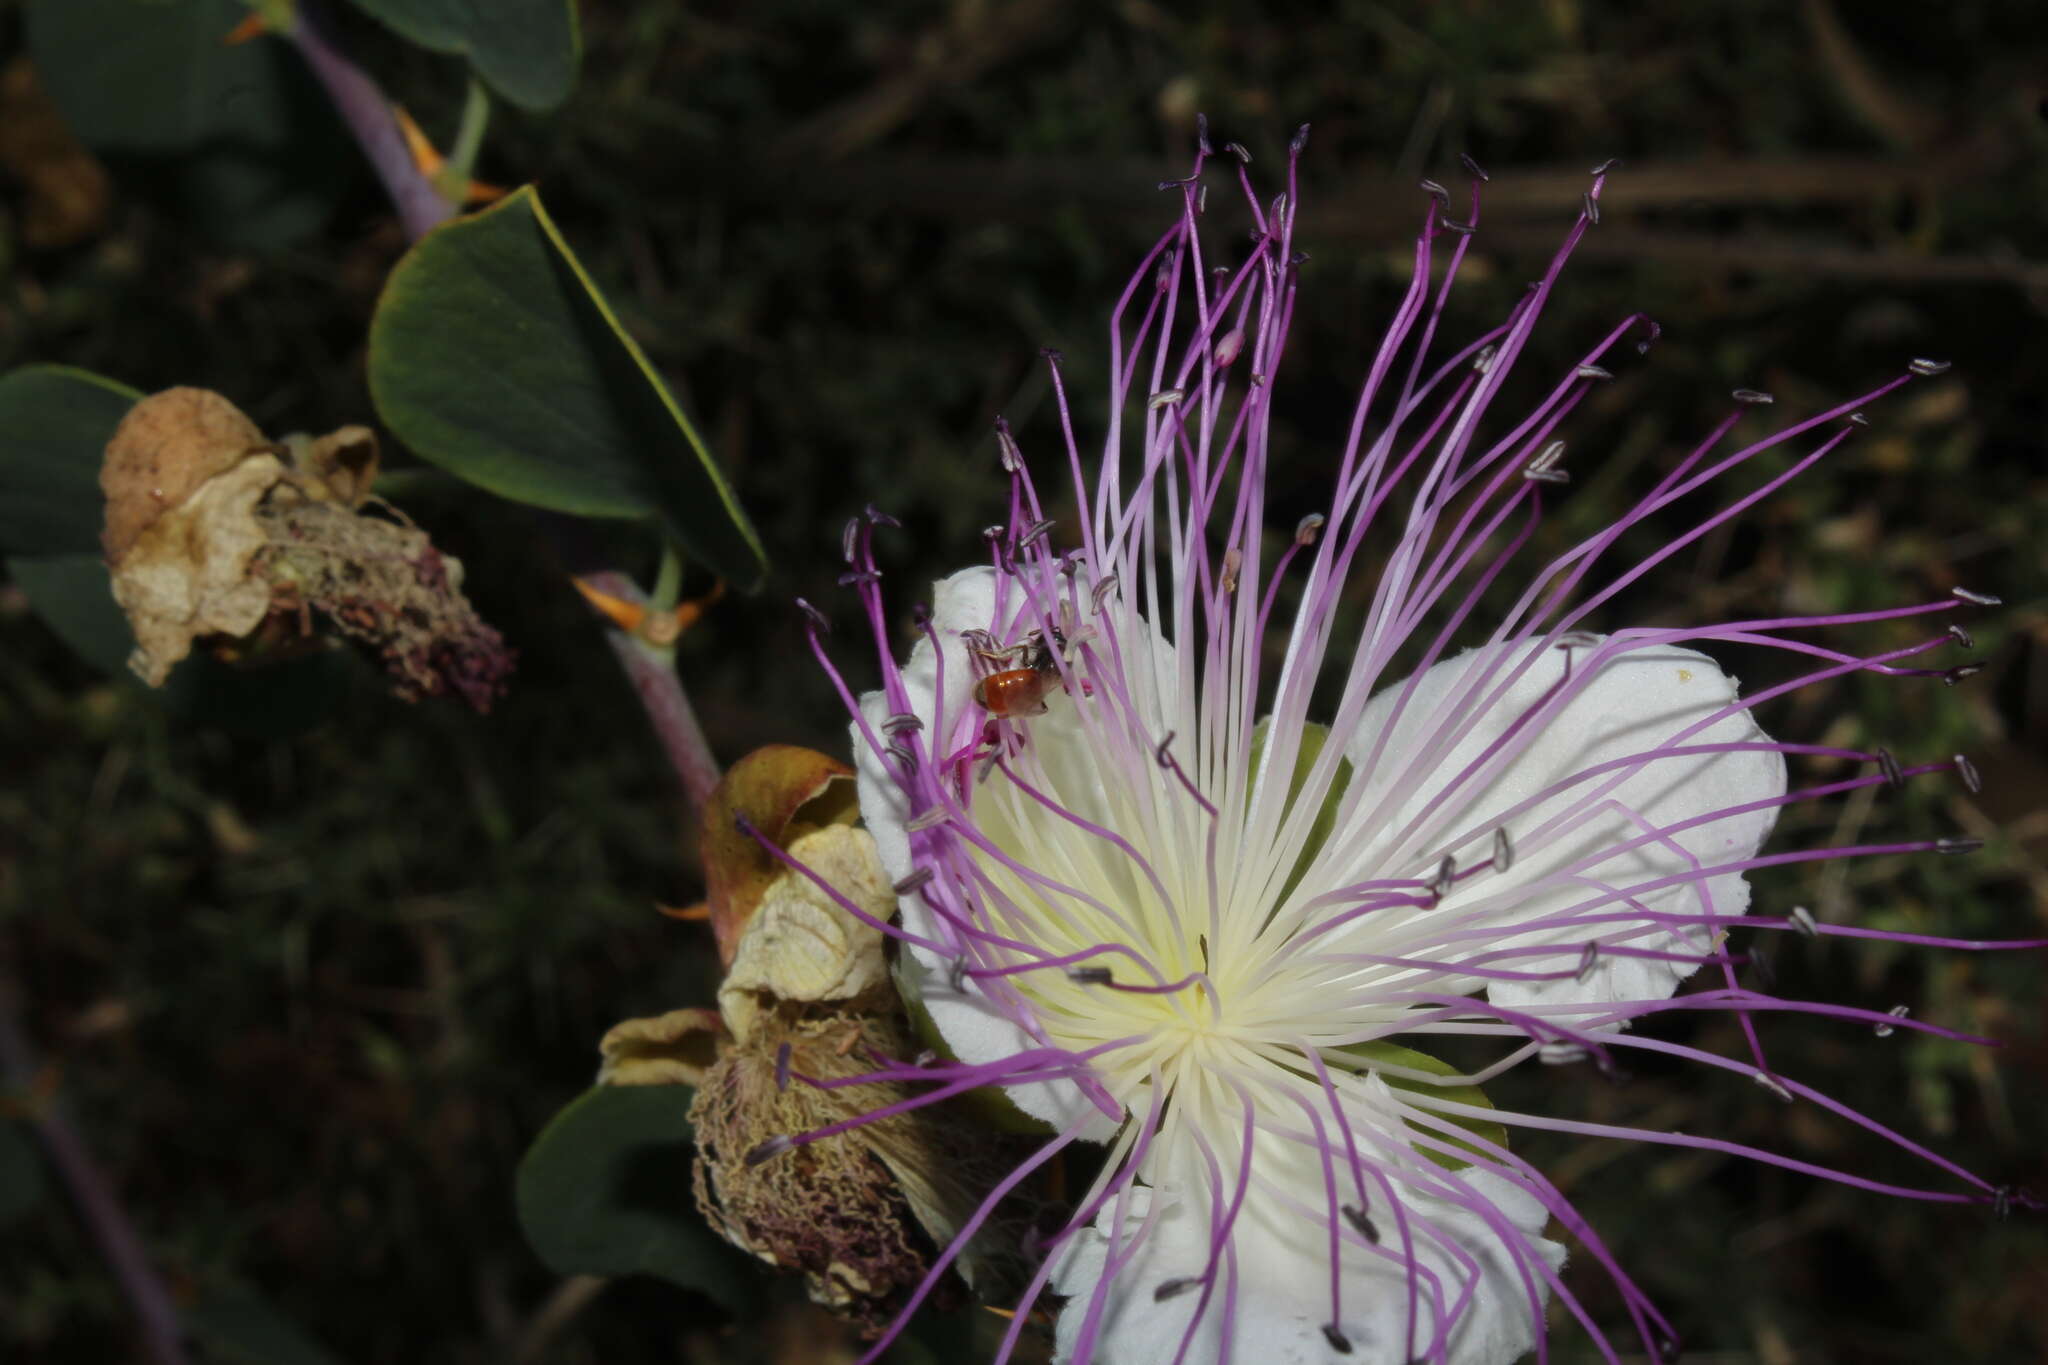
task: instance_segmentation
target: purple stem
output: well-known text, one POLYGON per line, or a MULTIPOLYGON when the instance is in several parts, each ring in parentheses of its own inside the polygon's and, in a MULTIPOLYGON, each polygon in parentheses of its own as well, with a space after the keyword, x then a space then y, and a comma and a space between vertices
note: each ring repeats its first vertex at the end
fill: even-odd
MULTIPOLYGON (((172 1298, 150 1264, 140 1238, 101 1171, 55 1099, 29 1104, 29 1119, 77 1211, 138 1318, 148 1359, 159 1365, 187 1365, 178 1312, 172 1298)), ((25 1095, 31 1091, 39 1069, 33 1051, 16 1024, 10 992, 0 998, 0 1081, 8 1090, 25 1095)))
POLYGON ((415 164, 393 112, 393 106, 373 80, 338 49, 322 0, 299 0, 297 18, 288 35, 324 87, 391 198, 409 240, 415 241, 455 214, 456 208, 415 164))
MULTIPOLYGON (((408 239, 415 242, 458 211, 413 161, 387 97, 370 77, 338 48, 321 0, 299 0, 298 19, 289 36, 327 90, 338 111, 389 194, 408 239)), ((609 639, 692 805, 701 812, 722 775, 670 658, 622 632, 613 632, 609 639)), ((588 576, 593 585, 622 600, 643 602, 646 595, 621 573, 607 572, 588 576)))
MULTIPOLYGON (((721 779, 721 772, 675 668, 672 653, 655 648, 620 630, 608 631, 609 641, 632 685, 691 804, 700 812, 707 808, 712 793, 721 779)), ((626 576, 613 570, 587 575, 585 581, 606 594, 635 603, 645 601, 645 594, 626 576)))

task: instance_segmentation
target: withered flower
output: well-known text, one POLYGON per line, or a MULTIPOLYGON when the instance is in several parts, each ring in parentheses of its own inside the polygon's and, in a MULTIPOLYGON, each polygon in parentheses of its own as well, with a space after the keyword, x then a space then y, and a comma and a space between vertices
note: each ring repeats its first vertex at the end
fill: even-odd
POLYGON ((320 437, 290 436, 273 443, 227 398, 207 390, 174 387, 140 401, 125 417, 108 445, 100 477, 107 504, 103 539, 116 599, 126 612, 137 643, 129 665, 153 687, 198 644, 246 641, 275 646, 311 640, 321 628, 358 641, 378 655, 405 699, 453 693, 483 712, 502 691, 513 654, 462 596, 460 562, 442 554, 402 512, 370 493, 379 462, 375 434, 357 425, 320 437))

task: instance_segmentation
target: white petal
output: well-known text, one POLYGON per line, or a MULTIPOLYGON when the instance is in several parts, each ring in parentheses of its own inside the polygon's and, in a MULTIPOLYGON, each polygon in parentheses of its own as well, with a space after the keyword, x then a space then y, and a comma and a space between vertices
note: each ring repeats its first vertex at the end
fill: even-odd
MULTIPOLYGON (((1361 817, 1370 821, 1353 840, 1384 868, 1377 875, 1422 875, 1423 861, 1442 852, 1446 841, 1476 831, 1480 835, 1455 849, 1467 867, 1490 856, 1490 831, 1505 826, 1514 845, 1514 862, 1506 874, 1484 872, 1463 881, 1430 913, 1447 921, 1481 905, 1504 924, 1525 922, 1575 906, 1601 892, 1752 857, 1775 823, 1774 808, 1714 819, 1625 853, 1601 854, 1655 830, 1784 793, 1785 766, 1774 750, 1659 758, 1631 771, 1566 828, 1548 835, 1541 828, 1626 772, 1618 769, 1544 798, 1528 809, 1517 808, 1552 785, 1604 762, 1648 752, 1735 699, 1737 686, 1707 656, 1670 645, 1638 648, 1608 659, 1586 676, 1591 647, 1544 650, 1483 712, 1479 705, 1528 657, 1535 644, 1482 648, 1437 665, 1412 681, 1415 692, 1402 704, 1404 681, 1371 698, 1346 751, 1365 774, 1371 800, 1360 805, 1361 817), (1397 834, 1563 680, 1569 658, 1579 691, 1547 718, 1524 727, 1495 761, 1460 786, 1395 848, 1397 834), (1390 818, 1362 814, 1393 792, 1390 818), (1440 731, 1457 734, 1446 750, 1431 752, 1440 731), (1369 757, 1383 732, 1388 738, 1376 759, 1369 757)), ((1690 964, 1599 954, 1580 976, 1487 984, 1493 1002, 1509 1006, 1667 998, 1696 968, 1690 964)), ((1737 917, 1747 910, 1749 889, 1738 871, 1677 885, 1638 898, 1652 910, 1737 917)), ((1625 920, 1590 926, 1558 926, 1517 942, 1554 942, 1573 948, 1602 935, 1627 946, 1685 953, 1708 951, 1710 933, 1636 932, 1625 920)), ((1681 746, 1768 741, 1745 710, 1722 718, 1681 741, 1681 746)), ((1572 952, 1512 959, 1494 965, 1533 971, 1565 971, 1576 965, 1572 952)), ((1625 901, 1596 912, 1626 914, 1625 901)))
MULTIPOLYGON (((941 658, 928 638, 919 640, 902 670, 910 711, 924 721, 928 754, 953 752, 971 740, 985 718, 970 700, 974 671, 960 631, 994 629, 996 577, 993 568, 976 566, 934 584, 932 629, 943 649, 943 696, 939 695, 941 658)), ((973 1065, 996 1061, 1039 1046, 1029 1033, 980 995, 970 982, 958 991, 950 984, 950 959, 921 946, 907 944, 898 968, 904 990, 921 998, 945 1044, 959 1060, 973 1065)), ((891 880, 899 881, 913 871, 905 795, 857 726, 852 731, 861 811, 891 880)), ((1006 1092, 1023 1112, 1061 1128, 1096 1108, 1072 1083, 1052 1080, 1010 1087, 1006 1092)), ((948 931, 917 893, 898 898, 902 926, 912 934, 942 942, 948 931)), ((866 723, 875 733, 893 709, 885 692, 865 693, 860 702, 866 723)))
MULTIPOLYGON (((1221 1275, 1183 1361, 1195 1365, 1402 1365, 1409 1357, 1408 1276, 1391 1215, 1378 1218, 1384 1256, 1349 1238, 1345 1246, 1340 1329, 1351 1350, 1341 1353, 1322 1331, 1331 1318, 1326 1225, 1262 1198, 1255 1187, 1233 1230, 1237 1272, 1234 1318, 1225 1337, 1221 1275)), ((1199 1286, 1158 1300, 1159 1285, 1202 1273, 1210 1247, 1210 1213, 1204 1199, 1140 1187, 1131 1193, 1119 1255, 1128 1254, 1107 1294, 1092 1355, 1093 1365, 1171 1365, 1201 1302, 1199 1286), (1149 1231, 1140 1232, 1155 1197, 1160 1210, 1149 1231)), ((1455 1301, 1466 1273, 1461 1262, 1420 1229, 1425 1220, 1476 1263, 1481 1279, 1452 1331, 1447 1358, 1455 1365, 1508 1365, 1534 1344, 1535 1333, 1523 1271, 1536 1281, 1540 1302, 1548 1291, 1534 1266, 1520 1267, 1485 1220, 1453 1202, 1411 1193, 1406 1202, 1418 1265, 1437 1277, 1446 1305, 1455 1301)), ((1054 1289, 1068 1296, 1056 1327, 1057 1361, 1073 1365, 1090 1303, 1111 1254, 1112 1200, 1094 1227, 1079 1232, 1054 1273, 1054 1289)), ((1563 1263, 1564 1247, 1539 1237, 1547 1216, 1540 1202, 1501 1177, 1468 1168, 1456 1176, 1495 1208, 1553 1269, 1563 1263)), ((1417 1301, 1416 1354, 1428 1347, 1437 1322, 1428 1280, 1423 1279, 1417 1301)), ((1320 1174, 1310 1174, 1291 1197, 1313 1209, 1325 1204, 1320 1174)))

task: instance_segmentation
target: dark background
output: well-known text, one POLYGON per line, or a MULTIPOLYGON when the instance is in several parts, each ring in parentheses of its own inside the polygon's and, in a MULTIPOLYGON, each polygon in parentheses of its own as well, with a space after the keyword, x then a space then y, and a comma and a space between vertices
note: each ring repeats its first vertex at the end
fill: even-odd
MULTIPOLYGON (((529 180, 726 462, 777 567, 758 600, 729 600, 683 642, 682 671, 722 759, 772 739, 842 747, 839 709, 800 647, 790 596, 834 607, 839 523, 872 498, 905 521, 884 560, 900 595, 968 560, 1002 505, 990 422, 1005 413, 1038 460, 1055 452, 1038 347, 1064 349, 1086 438, 1099 408, 1103 327, 1122 278, 1174 207, 1153 184, 1184 169, 1196 110, 1272 172, 1295 125, 1313 123, 1298 240, 1310 251, 1283 400, 1277 503, 1312 485, 1405 274, 1425 174, 1451 180, 1462 149, 1496 173, 1451 336, 1497 318, 1568 226, 1594 162, 1625 157, 1530 357, 1556 365, 1636 308, 1664 324, 1664 341, 1572 419, 1577 484, 1533 554, 1598 525, 1724 411, 1731 387, 1771 389, 1781 412, 1812 410, 1932 354, 1956 368, 1880 406, 1870 432, 1728 533, 1711 536, 1619 599, 1599 625, 1882 606, 1972 586, 2007 601, 1970 622, 1989 670, 1963 686, 1870 677, 1804 693, 1761 717, 1779 738, 1891 747, 1908 763, 1975 754, 1983 794, 1941 777, 1787 816, 1780 847, 1965 832, 1991 841, 1973 858, 1883 858, 1761 876, 1757 904, 1881 927, 1990 938, 2048 931, 2048 514, 2041 464, 2047 366, 2048 27, 2024 5, 1752 2, 1646 11, 1560 0, 1526 4, 643 3, 585 0, 582 84, 558 114, 496 118, 480 173, 506 185, 529 180)), ((736 1324, 685 1291, 620 1282, 569 1313, 513 1222, 509 1176, 531 1135, 592 1076, 595 1038, 615 1019, 710 1000, 715 967, 703 932, 653 913, 702 894, 680 797, 610 656, 530 513, 459 488, 424 486, 406 505, 468 569, 473 597, 521 652, 513 693, 490 717, 387 699, 368 675, 324 726, 272 741, 176 722, 134 685, 91 673, 0 583, 0 987, 177 1293, 191 1303, 253 1291, 346 1361, 835 1361, 852 1355, 827 1321, 791 1305, 736 1324)), ((1690 1361, 2034 1362, 2048 1357, 2048 1241, 2039 1218, 1895 1201, 1701 1153, 1518 1136, 1686 1335, 1690 1361)), ((109 195, 52 236, 19 169, 0 200, 0 362, 65 361, 150 389, 192 383, 226 391, 273 432, 370 420, 361 343, 378 288, 404 244, 368 173, 344 144, 327 170, 337 199, 319 234, 284 247, 240 248, 164 187, 162 168, 110 166, 109 195)), ((1767 1026, 1776 1064, 1994 1180, 2048 1190, 2044 959, 1791 940, 1775 945, 1781 989, 1925 1017, 2006 1040, 1998 1052, 1784 1016, 1767 1026)), ((1743 1140, 1878 1178, 1943 1183, 1871 1134, 1743 1082, 1645 1065, 1619 1089, 1573 1070, 1505 1078, 1501 1103, 1743 1140)), ((133 1350, 125 1310, 62 1197, 47 1197, 0 1241, 0 1356, 47 1361, 121 1360, 133 1350)), ((352 25, 360 57, 445 143, 462 89, 459 67, 352 25)), ((1658 1032, 1732 1051, 1733 1023, 1701 1017, 1658 1032)), ((1596 1269, 1568 1272, 1602 1322, 1625 1321, 1596 1269)), ((603 555, 644 574, 648 546, 605 531, 603 555)), ((1728 659, 1750 687, 1785 676, 1782 659, 1728 659)), ((1557 1360, 1593 1358, 1576 1328, 1559 1329, 1557 1360)), ((21 49, 13 6, 0 7, 7 53, 21 49)), ((1911 638, 1866 628, 1846 648, 1911 638)))

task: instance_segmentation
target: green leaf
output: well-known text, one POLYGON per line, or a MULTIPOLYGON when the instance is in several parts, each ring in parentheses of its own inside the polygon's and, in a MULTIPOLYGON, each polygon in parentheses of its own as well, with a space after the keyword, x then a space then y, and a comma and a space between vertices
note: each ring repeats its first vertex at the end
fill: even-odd
MULTIPOLYGON (((1334 830, 1337 812, 1353 771, 1350 759, 1342 758, 1296 862, 1275 903, 1279 904, 1291 893, 1334 830)), ((1288 790, 1287 805, 1290 812, 1328 738, 1328 727, 1305 721, 1288 790)), ((1251 780, 1255 782, 1273 720, 1269 716, 1257 722, 1252 740, 1251 780)))
POLYGON ((105 447, 122 418, 141 394, 122 385, 80 369, 36 364, 0 376, 0 552, 31 555, 98 554, 104 502, 97 479, 105 447))
POLYGON ((342 1365, 341 1358, 310 1336, 302 1327, 253 1290, 239 1287, 205 1297, 182 1312, 182 1320, 188 1332, 207 1349, 207 1358, 242 1365, 342 1365))
MULTIPOLYGON (((178 664, 164 687, 148 693, 186 724, 257 738, 281 738, 299 734, 318 723, 343 701, 360 666, 347 650, 325 649, 308 656, 236 667, 199 653, 178 664)), ((100 670, 118 679, 132 679, 126 662, 135 645, 125 614, 113 599, 109 572, 98 554, 9 558, 7 571, 32 608, 68 646, 100 670)))
POLYGON ((713 1233, 696 1210, 691 1193, 692 1129, 688 1116, 692 1090, 678 1086, 600 1086, 589 1091, 562 1110, 541 1133, 520 1163, 516 1183, 517 1212, 528 1241, 543 1262, 559 1274, 645 1274, 699 1291, 731 1308, 746 1294, 737 1254, 713 1233))
POLYGON ((0 1227, 5 1227, 25 1217, 39 1205, 47 1189, 47 1178, 41 1153, 25 1125, 17 1121, 0 1121, 0 1227))
POLYGON ((248 12, 240 0, 28 0, 26 26, 30 50, 48 91, 79 138, 99 152, 143 160, 142 175, 123 182, 161 193, 189 218, 221 241, 244 246, 280 246, 316 228, 343 191, 359 160, 323 91, 287 43, 276 39, 229 46, 223 38, 248 12))
POLYGON ((580 59, 580 38, 574 0, 354 0, 355 5, 412 43, 432 51, 463 56, 477 75, 506 100, 532 110, 547 110, 559 104, 572 89, 580 59))
POLYGON ((452 222, 430 233, 394 268, 371 326, 368 367, 372 397, 385 424, 418 455, 504 497, 583 517, 657 518, 692 556, 741 588, 758 583, 765 564, 760 544, 716 463, 640 350, 619 324, 529 186, 484 212, 452 222))
MULTIPOLYGON (((1390 1086, 1422 1102, 1417 1107, 1430 1108, 1426 1101, 1432 1097, 1475 1107, 1495 1108, 1483 1090, 1475 1085, 1437 1085, 1424 1080, 1388 1073, 1380 1068, 1394 1066, 1435 1076, 1457 1075, 1456 1068, 1428 1054, 1385 1041, 1374 1041, 1348 1045, 1339 1050, 1358 1058, 1390 1086)), ((1508 1147, 1508 1133, 1505 1125, 1486 1120, 1443 1113, 1440 1118, 1500 1147, 1508 1147)), ((1430 1159, 1450 1170, 1458 1170, 1470 1164, 1429 1149, 1418 1149, 1430 1159)), ((1447 1142, 1483 1156, 1482 1149, 1430 1129, 1420 1131, 1433 1140, 1447 1142)))

